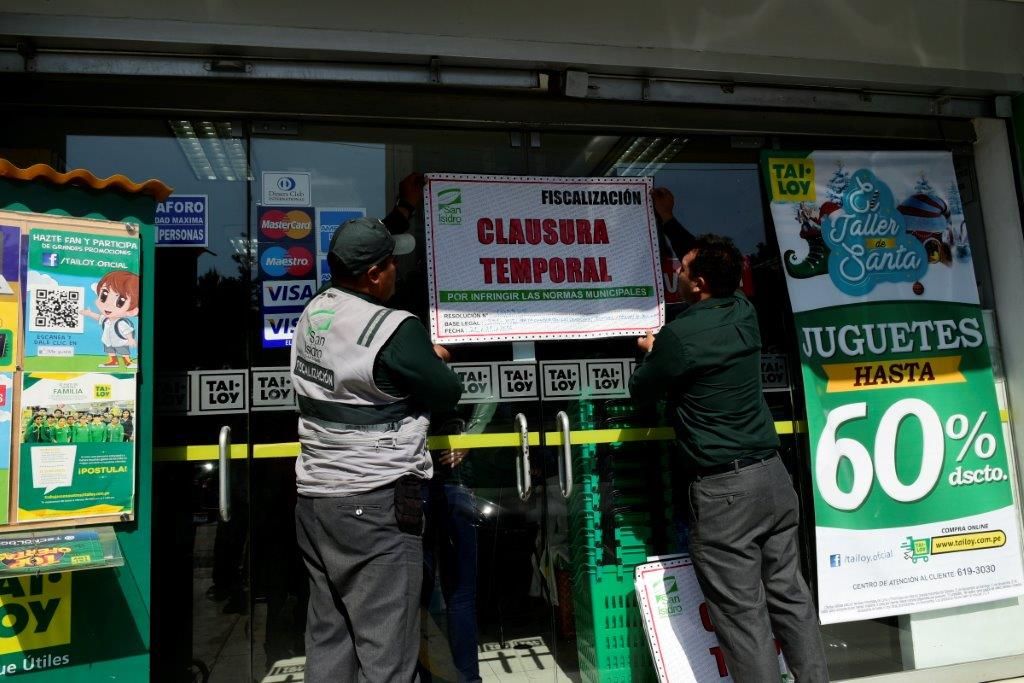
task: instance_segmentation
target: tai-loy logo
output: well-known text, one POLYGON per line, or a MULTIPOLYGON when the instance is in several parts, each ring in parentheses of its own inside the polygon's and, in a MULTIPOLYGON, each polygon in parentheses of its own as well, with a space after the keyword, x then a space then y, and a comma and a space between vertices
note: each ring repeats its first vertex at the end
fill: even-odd
POLYGON ((462 201, 461 196, 461 188, 450 188, 437 192, 439 222, 443 225, 462 225, 461 205, 462 201))

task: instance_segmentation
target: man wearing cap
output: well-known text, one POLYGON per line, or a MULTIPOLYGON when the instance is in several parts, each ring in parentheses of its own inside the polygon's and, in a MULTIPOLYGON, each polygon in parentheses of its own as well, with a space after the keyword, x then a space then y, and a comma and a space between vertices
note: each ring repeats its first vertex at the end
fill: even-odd
POLYGON ((412 252, 416 241, 409 235, 392 235, 380 220, 358 217, 337 229, 327 253, 333 286, 319 293, 305 308, 296 328, 292 350, 292 378, 298 401, 301 451, 296 463, 298 498, 296 509, 297 538, 310 578, 310 598, 306 621, 306 681, 412 681, 420 642, 419 597, 422 575, 422 485, 433 473, 426 442, 430 412, 451 410, 463 391, 457 377, 443 362, 448 353, 440 346, 432 346, 425 328, 414 315, 384 306, 395 292, 396 256, 412 252))

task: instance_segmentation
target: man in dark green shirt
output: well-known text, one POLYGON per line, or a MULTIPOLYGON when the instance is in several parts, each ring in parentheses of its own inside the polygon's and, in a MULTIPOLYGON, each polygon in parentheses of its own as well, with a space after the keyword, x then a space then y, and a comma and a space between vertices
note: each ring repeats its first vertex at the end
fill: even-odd
POLYGON ((679 274, 680 292, 692 304, 654 337, 650 332, 637 343, 648 354, 630 379, 630 394, 637 400, 668 398, 677 441, 692 477, 689 492, 691 555, 730 674, 737 683, 778 681, 779 671, 774 636, 778 638, 787 662, 800 683, 828 681, 828 673, 814 603, 800 572, 798 544, 798 499, 789 476, 777 454, 779 444, 771 415, 763 398, 760 376, 760 336, 754 307, 737 289, 741 274, 742 256, 729 239, 705 234, 683 258, 679 274))

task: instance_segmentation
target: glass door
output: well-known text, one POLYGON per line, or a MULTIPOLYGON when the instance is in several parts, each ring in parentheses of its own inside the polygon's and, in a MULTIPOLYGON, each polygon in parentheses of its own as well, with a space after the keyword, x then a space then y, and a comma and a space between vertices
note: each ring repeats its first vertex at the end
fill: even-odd
MULTIPOLYGON (((250 216, 256 259, 251 268, 257 323, 246 328, 252 371, 251 477, 252 678, 297 671, 303 662, 307 579, 294 538, 296 415, 287 379, 289 357, 288 332, 304 302, 297 299, 311 280, 314 290, 327 280, 321 257, 333 229, 355 214, 384 218, 393 210, 403 180, 414 172, 521 174, 526 170, 522 136, 515 132, 379 129, 268 122, 254 124, 250 216), (307 254, 313 254, 314 268, 300 265, 307 254), (305 231, 312 218, 313 236, 305 231)), ((523 680, 555 674, 551 589, 543 576, 545 540, 545 494, 535 364, 508 344, 451 346, 453 365, 468 389, 454 414, 433 416, 429 444, 436 472, 426 495, 427 520, 420 662, 423 680, 523 680)), ((407 228, 417 238, 417 253, 400 258, 397 293, 389 305, 411 311, 425 321, 428 300, 422 218, 417 210, 407 228)))
POLYGON ((248 622, 249 560, 249 493, 246 454, 248 423, 246 408, 248 353, 244 338, 230 331, 246 329, 249 314, 250 286, 246 216, 247 196, 246 142, 240 123, 196 119, 118 120, 77 117, 56 128, 64 134, 63 156, 67 168, 86 168, 100 177, 121 173, 133 179, 158 178, 175 189, 173 201, 191 203, 170 212, 194 217, 190 246, 157 246, 155 295, 155 376, 139 380, 155 382, 153 504, 152 609, 153 636, 152 669, 158 681, 250 681, 248 622))

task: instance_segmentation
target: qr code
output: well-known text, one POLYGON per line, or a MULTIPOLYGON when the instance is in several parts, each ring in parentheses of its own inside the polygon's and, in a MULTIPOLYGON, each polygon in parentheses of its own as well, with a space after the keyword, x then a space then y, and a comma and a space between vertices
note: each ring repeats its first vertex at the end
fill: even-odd
POLYGON ((44 287, 36 286, 31 288, 29 315, 29 330, 36 332, 69 332, 82 333, 84 324, 82 312, 84 298, 84 287, 44 287))

